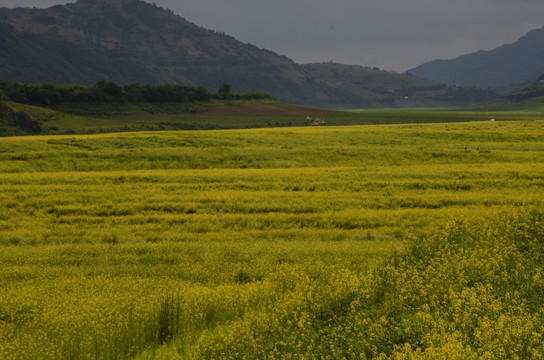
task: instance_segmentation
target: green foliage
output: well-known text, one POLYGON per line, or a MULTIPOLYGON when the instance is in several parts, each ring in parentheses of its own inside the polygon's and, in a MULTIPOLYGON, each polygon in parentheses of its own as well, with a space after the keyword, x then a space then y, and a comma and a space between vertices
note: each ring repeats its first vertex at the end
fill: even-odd
POLYGON ((0 103, 0 136, 8 136, 30 134, 38 134, 42 132, 42 128, 40 122, 35 120, 31 115, 23 111, 15 111, 7 101, 6 104, 0 103))
POLYGON ((264 100, 268 99, 269 100, 273 100, 273 98, 271 95, 264 92, 256 91, 252 91, 254 92, 249 92, 245 94, 244 94, 240 97, 244 100, 264 100))
POLYGON ((229 84, 228 83, 224 83, 218 90, 217 94, 220 99, 230 99, 231 97, 231 88, 229 84))
POLYGON ((0 82, 0 91, 11 100, 19 103, 43 106, 52 106, 69 103, 80 104, 92 104, 96 105, 129 103, 136 104, 145 103, 182 103, 209 102, 212 98, 225 99, 244 99, 248 100, 271 99, 270 95, 258 92, 253 92, 246 95, 230 93, 230 86, 221 88, 217 94, 209 93, 207 89, 200 87, 173 85, 164 85, 154 86, 135 83, 129 84, 122 87, 111 81, 99 80, 94 87, 57 85, 45 84, 38 85, 9 82, 0 82))

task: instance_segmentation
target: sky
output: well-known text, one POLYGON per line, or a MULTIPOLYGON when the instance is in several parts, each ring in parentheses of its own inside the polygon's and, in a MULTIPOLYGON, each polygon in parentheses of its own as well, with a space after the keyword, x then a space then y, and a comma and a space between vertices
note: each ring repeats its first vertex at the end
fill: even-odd
MULTIPOLYGON (((289 57, 298 63, 323 62, 332 61, 345 64, 354 64, 401 72, 435 59, 449 59, 480 50, 490 50, 502 45, 514 42, 529 31, 544 26, 544 0, 323 0, 149 0, 204 28, 226 33, 245 43, 249 43, 289 57)), ((76 1, 42 0, 0 0, 0 7, 45 7, 76 1)))

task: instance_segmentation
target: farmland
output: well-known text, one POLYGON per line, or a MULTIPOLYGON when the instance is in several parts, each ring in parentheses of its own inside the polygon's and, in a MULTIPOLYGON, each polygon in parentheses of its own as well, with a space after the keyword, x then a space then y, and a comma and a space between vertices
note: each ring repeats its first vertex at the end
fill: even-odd
POLYGON ((0 138, 0 286, 0 359, 122 359, 233 358, 492 359, 541 358, 544 327, 544 283, 543 260, 544 212, 540 209, 544 194, 544 122, 540 120, 469 122, 233 130, 141 132, 92 135, 52 135, 0 138))
MULTIPOLYGON (((14 100, 3 100, 0 95, 0 136, 11 136, 27 134, 57 135, 62 134, 90 134, 135 131, 195 130, 239 129, 307 126, 317 117, 331 126, 423 123, 441 123, 483 121, 493 118, 499 121, 541 120, 543 107, 541 97, 509 105, 504 99, 490 104, 457 108, 365 109, 342 111, 310 108, 286 104, 270 98, 265 94, 252 93, 244 95, 232 94, 233 99, 221 99, 220 94, 207 94, 212 99, 205 101, 188 101, 140 102, 132 103, 128 99, 115 101, 92 101, 55 103, 47 106, 40 100, 29 101, 43 92, 35 91, 25 95, 12 91, 11 96, 14 100)), ((19 85, 33 90, 35 86, 19 85)), ((97 88, 82 88, 90 91, 97 88)), ((98 98, 107 96, 99 93, 98 98)), ((70 87, 58 87, 65 90, 70 87)))

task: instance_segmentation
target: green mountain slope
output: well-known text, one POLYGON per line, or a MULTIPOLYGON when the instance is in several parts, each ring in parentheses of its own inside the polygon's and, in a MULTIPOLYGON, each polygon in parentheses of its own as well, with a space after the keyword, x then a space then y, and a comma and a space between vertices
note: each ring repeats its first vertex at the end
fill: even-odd
POLYGON ((498 103, 518 104, 520 103, 528 105, 533 104, 537 104, 541 105, 544 104, 544 74, 531 84, 515 91, 510 92, 499 97, 495 102, 498 103))
POLYGON ((450 60, 436 60, 421 65, 408 71, 408 73, 435 81, 450 84, 457 84, 463 86, 477 86, 483 88, 489 88, 502 93, 514 90, 529 84, 538 76, 544 72, 544 26, 543 28, 531 31, 514 43, 505 45, 489 51, 481 51, 463 56, 450 60))
POLYGON ((449 86, 413 76, 402 74, 394 74, 373 68, 351 65, 343 65, 332 63, 321 63, 302 65, 312 80, 316 79, 330 87, 344 91, 343 104, 352 101, 355 106, 359 97, 365 99, 365 107, 415 107, 440 106, 455 106, 476 103, 485 102, 495 97, 495 93, 473 88, 463 88, 455 86, 449 86))
MULTIPOLYGON (((101 78, 121 84, 136 82, 154 85, 168 83, 193 85, 216 89, 226 82, 237 92, 264 91, 284 102, 296 104, 345 107, 404 106, 402 102, 393 102, 364 83, 358 75, 336 82, 327 77, 322 79, 312 70, 316 65, 299 65, 286 57, 239 41, 230 36, 204 29, 171 12, 140 0, 79 0, 73 4, 59 5, 46 9, 0 9, 0 48, 10 50, 0 52, 0 80, 41 83, 66 83, 91 85, 101 78)), ((417 87, 421 80, 412 77, 396 75, 370 69, 386 83, 397 83, 396 87, 417 87)), ((425 98, 405 105, 452 105, 444 95, 430 92, 425 98)), ((477 93, 472 89, 465 92, 466 104, 480 101, 489 94, 477 93)), ((445 89, 456 97, 461 89, 445 89)))
POLYGON ((23 81, 29 83, 67 83, 94 84, 98 79, 105 78, 121 81, 137 77, 142 82, 156 83, 156 77, 150 70, 139 61, 135 60, 123 52, 117 51, 106 51, 102 49, 91 50, 64 40, 52 40, 27 32, 19 33, 14 31, 10 26, 0 25, 0 45, 3 50, 0 54, 0 79, 8 81, 23 81))

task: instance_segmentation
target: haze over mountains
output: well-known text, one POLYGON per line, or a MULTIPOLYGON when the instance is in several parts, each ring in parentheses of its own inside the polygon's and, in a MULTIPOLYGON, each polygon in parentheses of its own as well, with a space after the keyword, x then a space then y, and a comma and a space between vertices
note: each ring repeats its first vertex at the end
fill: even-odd
POLYGON ((450 60, 437 60, 431 61, 409 70, 408 73, 435 81, 452 85, 471 86, 476 86, 486 89, 491 89, 499 93, 503 93, 515 90, 532 83, 536 78, 544 73, 544 27, 530 32, 512 44, 507 44, 489 51, 481 51, 471 54, 464 55, 450 60))
MULTIPOLYGON (((164 9, 140 0, 80 0, 73 4, 59 5, 46 9, 0 9, 0 45, 3 50, 0 54, 0 80, 40 83, 45 82, 91 85, 102 79, 123 84, 138 82, 146 84, 188 84, 206 87, 215 90, 227 81, 235 92, 266 91, 283 102, 328 107, 385 107, 462 105, 490 100, 495 95, 475 88, 466 89, 454 86, 463 82, 439 78, 433 74, 420 72, 418 68, 411 70, 412 74, 429 78, 428 80, 405 74, 395 74, 362 66, 327 63, 301 65, 284 56, 238 41, 231 36, 206 30, 164 9), (453 84, 446 87, 438 82, 453 84)), ((501 89, 504 75, 490 74, 494 85, 465 84, 501 89)), ((527 83, 533 80, 544 71, 527 70, 526 77, 537 72, 527 83)), ((516 77, 505 81, 524 85, 524 80, 518 81, 516 77)))

